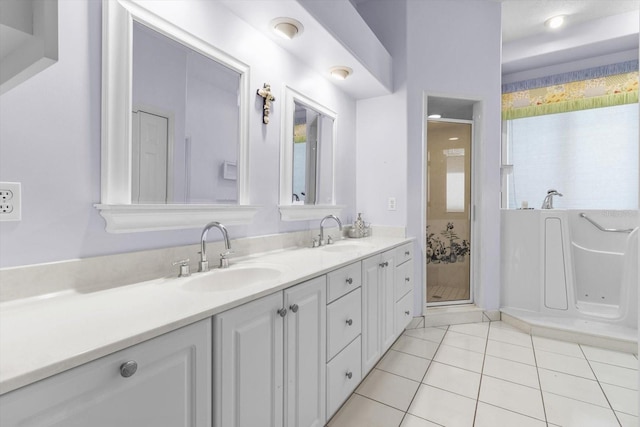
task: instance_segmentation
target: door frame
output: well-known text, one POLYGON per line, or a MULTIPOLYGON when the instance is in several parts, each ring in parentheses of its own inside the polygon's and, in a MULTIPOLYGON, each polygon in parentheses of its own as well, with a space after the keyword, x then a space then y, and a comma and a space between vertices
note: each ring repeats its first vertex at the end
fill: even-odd
POLYGON ((422 212, 423 226, 421 243, 423 256, 422 260, 424 271, 424 299, 422 303, 424 307, 424 313, 430 307, 474 304, 475 300, 476 272, 476 263, 479 247, 475 224, 476 214, 476 183, 478 179, 477 175, 479 170, 477 158, 476 135, 475 120, 450 119, 446 118, 428 118, 425 112, 423 116, 424 125, 424 132, 423 175, 424 180, 423 187, 424 191, 423 198, 424 202, 422 212), (436 122, 468 124, 471 126, 470 132, 471 136, 470 146, 471 152, 470 168, 471 180, 469 215, 470 247, 471 247, 469 259, 470 264, 469 277, 469 299, 465 300, 434 302, 427 302, 427 295, 426 288, 428 285, 428 280, 426 260, 426 236, 428 192, 428 166, 427 162, 428 144, 428 125, 429 121, 436 122))

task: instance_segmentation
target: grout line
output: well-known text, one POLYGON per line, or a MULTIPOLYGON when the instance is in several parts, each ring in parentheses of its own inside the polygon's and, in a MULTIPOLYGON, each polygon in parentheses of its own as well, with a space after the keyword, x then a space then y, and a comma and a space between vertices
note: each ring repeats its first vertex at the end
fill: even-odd
POLYGON ((580 349, 582 352, 594 377, 603 394, 618 423, 622 426, 622 424, 618 417, 618 416, 609 399, 604 389, 591 365, 591 361, 588 359, 584 350, 581 345, 579 345, 580 349))
POLYGON ((482 385, 484 366, 486 358, 486 353, 488 345, 490 331, 491 329, 491 322, 489 322, 487 330, 487 335, 485 341, 485 352, 484 350, 482 365, 480 375, 480 379, 477 392, 475 408, 474 409, 473 421, 472 425, 475 425, 479 403, 481 389, 482 385))
POLYGON ((534 360, 536 371, 536 375, 538 379, 538 382, 541 400, 543 408, 544 418, 545 416, 545 421, 549 426, 549 421, 547 416, 544 395, 541 383, 539 369, 540 369, 538 365, 537 360, 536 353, 533 341, 533 337, 530 333, 530 337, 532 344, 532 349, 534 360))
MULTIPOLYGON (((424 383, 423 382, 433 363, 433 359, 431 359, 429 365, 425 371, 425 372, 421 379, 418 387, 412 398, 406 411, 402 421, 403 421, 412 405, 420 389, 424 383)), ((447 325, 447 328, 435 352, 433 358, 436 355, 441 346, 445 336, 448 331, 449 327, 447 325)))

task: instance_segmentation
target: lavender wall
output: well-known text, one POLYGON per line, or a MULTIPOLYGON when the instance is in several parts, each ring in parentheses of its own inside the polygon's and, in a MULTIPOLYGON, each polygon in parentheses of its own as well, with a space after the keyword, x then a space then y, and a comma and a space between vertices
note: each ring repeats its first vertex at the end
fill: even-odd
MULTIPOLYGON (((199 240, 200 229, 122 234, 109 234, 104 229, 105 223, 92 204, 100 202, 101 19, 101 2, 96 0, 60 0, 59 5, 59 36, 60 58, 57 63, 0 97, 0 181, 22 182, 23 198, 22 222, 0 222, 0 267, 6 267, 189 244, 199 240)), ((310 69, 215 2, 203 0, 185 1, 145 1, 144 5, 251 66, 251 88, 256 89, 269 81, 277 98, 286 84, 336 111, 340 120, 337 148, 337 203, 348 205, 342 217, 346 221, 353 219, 355 194, 355 101, 338 89, 321 75, 310 69)), ((280 103, 276 101, 269 126, 262 125, 260 100, 250 98, 250 203, 263 206, 251 225, 230 227, 231 237, 262 235, 317 227, 317 222, 280 222, 278 209, 279 171, 280 103)))

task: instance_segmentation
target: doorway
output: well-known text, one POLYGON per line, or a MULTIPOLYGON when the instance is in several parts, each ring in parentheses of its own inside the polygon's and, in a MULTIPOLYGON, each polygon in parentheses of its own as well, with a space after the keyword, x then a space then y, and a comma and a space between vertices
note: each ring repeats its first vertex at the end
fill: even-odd
POLYGON ((472 172, 473 122, 468 120, 440 119, 427 119, 427 132, 426 169, 427 173, 426 200, 426 302, 428 306, 473 303, 473 296, 471 281, 471 240, 472 172))

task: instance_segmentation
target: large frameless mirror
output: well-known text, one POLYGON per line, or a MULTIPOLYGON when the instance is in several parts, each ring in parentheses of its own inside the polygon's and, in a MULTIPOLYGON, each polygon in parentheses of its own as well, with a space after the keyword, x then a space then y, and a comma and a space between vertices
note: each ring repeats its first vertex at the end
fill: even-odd
POLYGON ((281 133, 281 164, 280 209, 282 220, 296 220, 321 218, 330 213, 336 214, 342 208, 335 205, 334 186, 334 173, 337 114, 328 108, 290 88, 285 87, 283 123, 281 133))
POLYGON ((248 66, 130 0, 103 1, 103 112, 102 201, 97 207, 107 222, 107 230, 111 232, 139 231, 199 227, 213 219, 230 224, 249 223, 257 209, 248 205, 247 158, 248 66))

